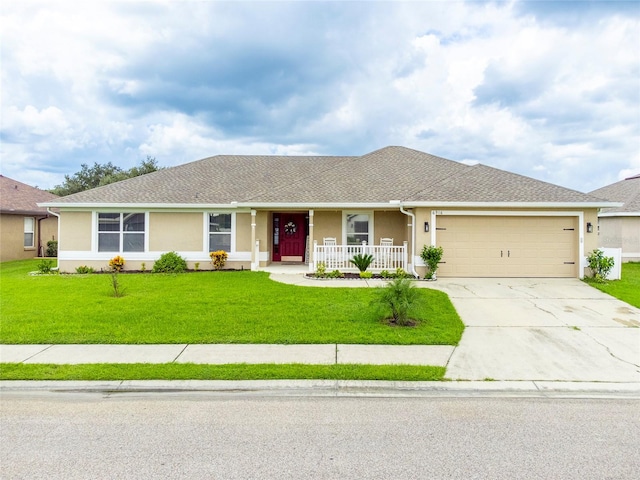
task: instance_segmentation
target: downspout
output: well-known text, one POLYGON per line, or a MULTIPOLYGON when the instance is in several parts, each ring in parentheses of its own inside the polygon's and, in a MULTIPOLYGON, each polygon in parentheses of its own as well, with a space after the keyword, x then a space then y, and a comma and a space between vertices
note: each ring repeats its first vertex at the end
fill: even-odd
POLYGON ((60 245, 60 230, 61 226, 60 215, 52 211, 51 211, 50 207, 47 207, 47 212, 52 215, 58 218, 57 227, 58 250, 56 259, 57 265, 55 269, 59 271, 59 267, 60 245))
POLYGON ((400 206, 400 212, 410 217, 411 217, 411 264, 410 262, 411 268, 411 274, 416 278, 420 278, 415 269, 415 215, 411 212, 405 210, 401 204, 400 206))
POLYGON ((44 249, 42 245, 41 232, 41 221, 49 217, 47 216, 43 216, 45 217, 40 216, 42 217, 37 217, 37 235, 38 257, 44 257, 44 249))

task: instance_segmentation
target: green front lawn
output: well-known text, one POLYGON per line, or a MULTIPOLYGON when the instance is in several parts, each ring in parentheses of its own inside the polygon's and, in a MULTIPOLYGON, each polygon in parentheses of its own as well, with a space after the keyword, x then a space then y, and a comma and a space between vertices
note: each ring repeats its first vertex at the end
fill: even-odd
POLYGON ((106 274, 29 276, 27 272, 35 270, 38 260, 1 263, 0 268, 0 310, 2 317, 0 328, 0 343, 20 344, 39 343, 123 343, 128 344, 163 343, 342 343, 383 344, 458 344, 464 326, 445 293, 421 288, 422 304, 412 316, 421 320, 419 326, 411 328, 389 327, 381 321, 382 313, 374 303, 376 289, 303 287, 286 285, 271 281, 265 272, 202 272, 172 275, 158 274, 120 274, 119 279, 125 291, 125 297, 112 297, 111 276, 106 274))
POLYGON ((604 283, 598 283, 585 277, 585 282, 602 291, 634 306, 640 308, 640 262, 622 263, 622 276, 621 280, 611 281, 604 283))

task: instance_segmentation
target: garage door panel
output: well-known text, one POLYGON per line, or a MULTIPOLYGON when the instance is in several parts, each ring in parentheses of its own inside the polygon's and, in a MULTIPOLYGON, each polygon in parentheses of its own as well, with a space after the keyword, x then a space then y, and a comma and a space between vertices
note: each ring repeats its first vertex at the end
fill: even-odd
POLYGON ((577 254, 578 250, 577 217, 449 216, 443 215, 437 217, 436 243, 444 248, 443 261, 438 272, 439 276, 514 277, 577 277, 577 254))

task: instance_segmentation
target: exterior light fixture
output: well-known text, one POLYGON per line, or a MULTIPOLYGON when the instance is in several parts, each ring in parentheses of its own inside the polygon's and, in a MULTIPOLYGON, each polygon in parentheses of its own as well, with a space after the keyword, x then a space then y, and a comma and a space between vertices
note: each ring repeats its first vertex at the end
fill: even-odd
POLYGON ((593 233, 593 224, 591 222, 587 222, 587 226, 586 227, 587 233, 593 233))
POLYGON ((429 232, 429 222, 424 222, 424 232, 429 232))

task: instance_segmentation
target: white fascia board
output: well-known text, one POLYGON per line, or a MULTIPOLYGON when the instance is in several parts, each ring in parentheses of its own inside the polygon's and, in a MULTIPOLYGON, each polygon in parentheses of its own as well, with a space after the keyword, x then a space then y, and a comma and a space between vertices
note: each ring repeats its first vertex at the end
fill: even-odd
POLYGON ((570 208, 574 209, 595 208, 612 208, 622 206, 622 204, 607 202, 577 202, 573 203, 569 202, 414 202, 408 201, 401 204, 406 208, 426 207, 435 209, 442 208, 456 207, 473 208, 570 208))
POLYGON ((640 217, 640 212, 608 212, 602 213, 602 212, 598 214, 598 217, 640 217))
POLYGON ((93 210, 114 211, 114 212, 126 210, 135 211, 145 210, 162 211, 192 211, 215 210, 245 210, 249 211, 248 207, 242 207, 241 209, 237 203, 227 204, 176 204, 166 203, 160 204, 156 203, 152 204, 144 203, 123 203, 119 204, 111 203, 82 203, 52 204, 48 203, 43 205, 56 207, 65 210, 93 210))
POLYGON ((396 203, 382 202, 356 203, 321 202, 305 203, 289 203, 285 202, 281 203, 262 203, 249 202, 245 203, 239 203, 238 206, 249 207, 256 209, 290 209, 294 210, 327 209, 380 209, 399 208, 400 204, 396 203))

